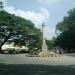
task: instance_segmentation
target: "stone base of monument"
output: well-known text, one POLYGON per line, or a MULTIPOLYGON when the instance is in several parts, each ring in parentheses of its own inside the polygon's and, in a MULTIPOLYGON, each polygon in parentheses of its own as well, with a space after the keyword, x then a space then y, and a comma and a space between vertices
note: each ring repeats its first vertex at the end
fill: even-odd
POLYGON ((43 51, 39 53, 38 56, 41 57, 57 57, 58 56, 55 52, 43 51))
POLYGON ((31 55, 29 54, 25 56, 30 57, 43 57, 41 58, 46 57, 44 58, 49 57, 60 57, 64 55, 59 54, 54 53, 56 52, 50 52, 46 51, 48 52, 41 52, 37 55, 31 55))
POLYGON ((46 57, 44 58, 49 57, 59 57, 64 56, 62 54, 58 54, 54 52, 44 51, 41 52, 37 55, 31 55, 29 54, 25 56, 30 57, 43 57, 41 58, 46 57))

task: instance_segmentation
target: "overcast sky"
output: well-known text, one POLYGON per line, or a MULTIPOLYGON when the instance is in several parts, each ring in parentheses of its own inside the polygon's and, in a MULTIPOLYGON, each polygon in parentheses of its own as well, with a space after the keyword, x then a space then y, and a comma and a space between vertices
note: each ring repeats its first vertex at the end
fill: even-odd
POLYGON ((51 39, 54 35, 55 37, 55 28, 56 24, 62 20, 65 15, 67 15, 67 12, 72 8, 75 6, 75 0, 0 0, 1 1, 3 1, 5 6, 5 10, 9 12, 10 13, 14 14, 18 16, 20 16, 27 19, 32 21, 35 25, 36 27, 41 28, 41 26, 44 20, 45 24, 44 35, 47 39, 51 39))

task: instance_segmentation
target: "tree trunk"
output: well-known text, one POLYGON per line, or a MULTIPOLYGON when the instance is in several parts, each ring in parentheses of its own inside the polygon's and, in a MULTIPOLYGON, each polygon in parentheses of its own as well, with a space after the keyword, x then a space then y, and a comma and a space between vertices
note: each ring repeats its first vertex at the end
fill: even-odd
POLYGON ((11 34, 10 32, 9 35, 5 37, 4 41, 0 44, 0 53, 2 53, 2 46, 6 43, 9 38, 11 34))
POLYGON ((0 53, 2 53, 2 46, 0 46, 0 53))

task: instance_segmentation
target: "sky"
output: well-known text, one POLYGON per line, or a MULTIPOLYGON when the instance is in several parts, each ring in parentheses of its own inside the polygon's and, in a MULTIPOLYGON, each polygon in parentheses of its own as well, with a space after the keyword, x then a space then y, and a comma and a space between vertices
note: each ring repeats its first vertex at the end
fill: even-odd
POLYGON ((5 8, 4 9, 8 12, 12 14, 16 14, 14 15, 19 16, 32 21, 35 25, 35 27, 40 28, 41 30, 42 26, 43 21, 45 25, 44 31, 44 35, 47 39, 51 39, 54 35, 55 37, 55 28, 58 22, 62 21, 64 16, 66 16, 68 11, 73 8, 75 7, 75 0, 0 0, 1 1, 5 2, 4 3, 5 8))

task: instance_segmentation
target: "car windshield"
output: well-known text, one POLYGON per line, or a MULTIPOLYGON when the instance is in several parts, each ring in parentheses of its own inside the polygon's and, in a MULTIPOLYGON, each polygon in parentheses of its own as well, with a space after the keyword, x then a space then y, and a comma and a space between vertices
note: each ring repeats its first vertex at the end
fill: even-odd
POLYGON ((0 75, 75 75, 75 0, 0 0, 0 75))

